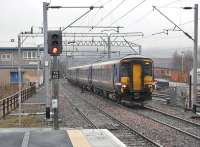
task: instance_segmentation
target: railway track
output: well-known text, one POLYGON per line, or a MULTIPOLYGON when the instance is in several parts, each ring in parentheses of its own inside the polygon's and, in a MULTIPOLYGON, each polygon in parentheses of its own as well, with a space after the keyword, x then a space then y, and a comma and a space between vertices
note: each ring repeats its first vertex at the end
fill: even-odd
POLYGON ((161 101, 167 103, 169 103, 170 99, 170 98, 169 94, 164 93, 154 92, 152 95, 152 99, 157 101, 161 101))
MULTIPOLYGON (((161 147, 161 145, 155 142, 149 138, 143 135, 127 125, 113 117, 101 109, 97 107, 85 100, 83 100, 91 106, 98 110, 98 111, 106 116, 112 120, 116 122, 121 125, 120 130, 124 130, 122 131, 126 130, 132 134, 138 133, 136 134, 138 135, 145 139, 151 143, 153 144, 151 145, 154 145, 158 147, 161 147)), ((116 134, 115 131, 111 130, 111 133, 112 131, 115 135, 116 134)))
MULTIPOLYGON (((91 128, 100 129, 107 129, 110 131, 128 146, 131 147, 144 147, 148 146, 149 147, 162 147, 161 145, 156 142, 153 141, 149 138, 138 132, 132 128, 122 122, 118 120, 113 117, 96 106, 92 104, 84 99, 81 99, 82 103, 86 103, 84 105, 90 106, 89 107, 89 109, 91 109, 91 107, 97 116, 100 112, 103 116, 100 117, 105 117, 108 119, 102 118, 98 118, 98 120, 100 119, 105 120, 109 119, 110 121, 108 122, 104 121, 103 123, 108 125, 102 125, 104 126, 99 125, 94 119, 90 118, 90 113, 92 113, 91 110, 87 111, 87 113, 80 103, 80 96, 79 95, 75 93, 71 93, 70 96, 74 95, 79 101, 76 101, 75 98, 69 100, 69 96, 65 95, 67 96, 69 102, 77 111, 91 126, 91 128), (112 123, 109 122, 111 121, 112 123)), ((68 95, 69 95, 70 90, 69 92, 68 90, 68 95)))
MULTIPOLYGON (((199 136, 193 137, 196 134, 192 134, 183 132, 159 122, 140 114, 133 112, 133 110, 127 107, 113 103, 114 102, 107 99, 103 99, 101 96, 92 95, 86 92, 85 94, 82 94, 78 97, 87 101, 96 107, 100 109, 115 119, 125 124, 132 129, 136 130, 138 132, 144 136, 148 137, 149 139, 162 145, 167 147, 176 146, 199 146, 200 144, 200 139, 197 137, 199 136)), ((78 88, 73 86, 67 86, 72 88, 73 93, 79 94, 77 92, 78 88)))
POLYGON ((145 109, 143 110, 137 111, 137 113, 146 117, 148 117, 148 118, 163 124, 176 130, 186 134, 192 137, 200 140, 200 124, 192 122, 188 120, 175 116, 159 110, 157 110, 153 108, 148 106, 144 106, 145 109))
POLYGON ((120 106, 120 107, 124 107, 124 108, 129 110, 129 109, 133 112, 148 118, 152 120, 167 126, 176 130, 180 132, 190 136, 196 139, 200 140, 200 124, 187 120, 177 116, 173 115, 170 114, 153 108, 148 106, 144 106, 143 108, 145 109, 137 109, 135 110, 131 108, 131 110, 129 105, 129 107, 127 107, 125 106, 120 104, 116 104, 120 106), (152 114, 153 113, 155 114, 152 114), (163 118, 164 117, 166 118, 163 118))

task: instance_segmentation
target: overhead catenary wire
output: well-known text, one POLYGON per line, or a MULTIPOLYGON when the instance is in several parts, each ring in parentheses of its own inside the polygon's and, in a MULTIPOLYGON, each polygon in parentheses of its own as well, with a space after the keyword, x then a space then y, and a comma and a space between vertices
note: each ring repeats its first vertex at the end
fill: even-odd
POLYGON ((185 34, 189 39, 194 40, 191 35, 190 35, 177 25, 170 19, 157 8, 154 6, 152 7, 157 11, 169 21, 175 26, 174 29, 177 28, 185 34))
MULTIPOLYGON (((193 21, 195 20, 191 20, 186 22, 185 22, 181 24, 178 25, 181 26, 195 22, 193 21)), ((200 18, 197 19, 200 20, 200 18)))
POLYGON ((62 31, 66 30, 66 29, 79 20, 86 15, 91 11, 93 10, 93 7, 89 7, 91 8, 79 17, 76 19, 71 23, 69 25, 62 29, 62 31))
POLYGON ((104 0, 98 0, 94 3, 92 4, 95 5, 100 2, 104 0))
POLYGON ((113 1, 114 0, 107 0, 106 2, 102 4, 104 6, 113 1))
POLYGON ((173 1, 168 3, 158 7, 168 7, 168 6, 173 4, 179 1, 183 1, 181 0, 173 0, 173 1))
MULTIPOLYGON (((104 0, 99 0, 97 1, 93 4, 91 5, 95 5, 104 0)), ((102 9, 98 9, 98 10, 94 15, 93 17, 97 15, 100 11, 102 9)), ((103 8, 105 5, 106 4, 102 4, 103 8)), ((109 2, 113 0, 108 0, 109 2)))
POLYGON ((143 4, 146 0, 144 0, 129 10, 124 14, 117 19, 110 24, 112 25, 120 20, 129 14, 138 7, 143 4))
POLYGON ((151 11, 148 11, 142 16, 133 22, 131 23, 138 23, 143 20, 145 19, 143 18, 145 18, 151 14, 152 14, 153 10, 149 10, 151 11))
POLYGON ((110 15, 123 4, 126 0, 123 0, 119 3, 112 9, 104 16, 98 21, 98 24, 97 22, 95 26, 98 25, 110 15))
MULTIPOLYGON (((109 3, 113 1, 114 0, 108 0, 100 6, 104 7, 103 8, 109 3)), ((98 9, 98 11, 91 17, 95 17, 101 10, 102 9, 98 9)), ((103 0, 99 0, 98 2, 97 0, 96 4, 101 1, 103 0)), ((82 19, 84 20, 86 18, 88 18, 86 17, 84 18, 82 19)), ((94 6, 95 4, 95 3, 93 4, 94 6)), ((85 22, 81 23, 83 24, 85 22)))
MULTIPOLYGON (((113 1, 111 0, 109 0, 104 3, 101 5, 104 7, 111 2, 113 1)), ((100 9, 93 15, 95 16, 92 16, 93 18, 102 10, 100 9)), ((88 32, 92 30, 91 28, 88 32)))

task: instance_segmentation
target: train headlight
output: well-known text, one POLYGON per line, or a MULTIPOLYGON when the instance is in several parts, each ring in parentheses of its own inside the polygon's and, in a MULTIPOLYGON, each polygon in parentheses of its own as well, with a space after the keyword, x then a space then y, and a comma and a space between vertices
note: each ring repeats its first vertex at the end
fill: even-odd
POLYGON ((126 84, 122 84, 121 87, 123 88, 127 88, 127 85, 126 84))

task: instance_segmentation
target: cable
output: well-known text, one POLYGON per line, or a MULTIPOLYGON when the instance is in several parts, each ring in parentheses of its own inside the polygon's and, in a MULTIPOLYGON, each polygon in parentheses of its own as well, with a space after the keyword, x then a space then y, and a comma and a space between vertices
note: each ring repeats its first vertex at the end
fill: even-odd
MULTIPOLYGON (((105 8, 105 4, 106 5, 111 2, 113 1, 111 0, 106 1, 104 4, 101 5, 105 8)), ((99 9, 94 15, 93 17, 92 15, 93 18, 99 13, 101 9, 99 9)), ((89 30, 87 31, 89 32, 91 31, 95 28, 93 28, 89 30)), ((94 26, 96 26, 95 24, 94 26)))
MULTIPOLYGON (((105 4, 106 5, 112 1, 113 0, 107 0, 106 2, 101 5, 101 6, 105 8, 105 4)), ((100 9, 94 14, 95 15, 91 17, 94 17, 99 13, 101 9, 100 9)), ((100 0, 95 3, 102 1, 103 0, 100 0)), ((87 18, 86 16, 83 20, 87 18)), ((81 23, 82 25, 85 21, 82 23, 81 23)))
POLYGON ((126 16, 138 7, 146 1, 147 0, 144 0, 138 4, 134 7, 128 11, 123 15, 111 23, 111 25, 112 25, 118 21, 126 16))
POLYGON ((137 23, 143 20, 145 20, 143 19, 150 15, 153 11, 154 10, 151 10, 149 11, 143 15, 143 16, 139 18, 135 21, 132 23, 137 23))
POLYGON ((123 0, 119 3, 111 10, 101 19, 99 21, 95 26, 97 26, 98 25, 110 15, 118 8, 127 0, 123 0))
POLYGON ((178 1, 183 1, 181 0, 175 0, 173 1, 168 3, 161 6, 159 7, 167 7, 172 4, 177 2, 178 1))
MULTIPOLYGON (((181 26, 194 22, 194 20, 190 20, 190 21, 185 22, 179 25, 180 26, 181 26)), ((200 18, 197 19, 200 20, 200 18)))
POLYGON ((150 38, 155 35, 150 34, 152 35, 145 36, 141 38, 133 40, 133 42, 144 39, 150 38))
POLYGON ((106 1, 106 2, 102 4, 104 6, 111 2, 113 0, 110 0, 106 1))
MULTIPOLYGON (((102 5, 105 9, 105 5, 106 5, 112 1, 113 0, 109 0, 107 1, 103 4, 102 5)), ((99 13, 101 9, 100 9, 94 14, 93 18, 94 17, 99 13)))
POLYGON ((103 0, 98 0, 92 5, 95 5, 103 0))
POLYGON ((71 23, 66 27, 63 29, 61 30, 63 31, 69 27, 80 19, 86 15, 91 11, 93 10, 93 7, 91 7, 91 8, 79 17, 71 23))

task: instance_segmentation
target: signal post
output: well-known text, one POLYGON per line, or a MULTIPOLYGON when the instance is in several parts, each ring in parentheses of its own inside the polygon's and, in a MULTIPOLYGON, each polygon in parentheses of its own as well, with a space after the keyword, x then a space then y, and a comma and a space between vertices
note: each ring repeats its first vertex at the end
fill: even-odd
POLYGON ((58 109, 59 91, 59 79, 60 75, 58 65, 59 67, 59 62, 57 56, 59 56, 62 52, 62 32, 57 30, 53 30, 55 31, 48 31, 48 55, 49 53, 52 57, 53 55, 53 63, 51 72, 52 86, 52 101, 53 119, 53 126, 55 130, 59 129, 59 125, 58 118, 59 120, 58 109))

